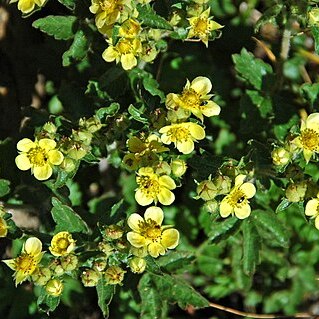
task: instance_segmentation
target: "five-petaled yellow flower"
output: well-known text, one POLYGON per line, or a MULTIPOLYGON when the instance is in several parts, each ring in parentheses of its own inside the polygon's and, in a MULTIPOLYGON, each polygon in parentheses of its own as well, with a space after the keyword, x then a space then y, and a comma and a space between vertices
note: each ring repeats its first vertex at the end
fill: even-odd
POLYGON ((152 167, 143 167, 139 169, 136 179, 138 186, 135 194, 135 198, 138 203, 142 206, 147 206, 153 202, 157 203, 158 201, 164 205, 170 205, 175 199, 175 197, 171 190, 176 188, 176 185, 173 179, 167 175, 160 176, 155 173, 152 167))
POLYGON ((155 258, 156 258, 160 255, 164 255, 167 249, 174 249, 178 245, 179 239, 179 232, 171 226, 161 226, 164 218, 164 215, 162 209, 158 207, 150 207, 145 211, 144 220, 139 214, 133 213, 128 219, 128 226, 133 230, 127 234, 127 238, 130 243, 133 247, 140 248, 147 248, 148 254, 155 258))
MULTIPOLYGON (((211 81, 206 77, 198 76, 190 83, 188 79, 187 82, 183 90, 182 94, 177 94, 171 93, 167 95, 166 105, 169 110, 180 111, 179 108, 181 108, 185 113, 190 112, 203 121, 203 116, 210 117, 218 115, 220 112, 220 106, 214 102, 209 99, 213 96, 211 94, 207 94, 211 91, 212 87, 211 81)), ((185 114, 179 114, 180 118, 185 117, 185 114)))
POLYGON ((315 219, 315 226, 319 231, 319 197, 318 199, 319 194, 318 192, 317 197, 318 198, 314 198, 308 201, 305 208, 305 215, 315 219))
POLYGON ((187 122, 185 123, 173 124, 166 126, 162 127, 158 132, 162 134, 161 139, 164 144, 169 144, 174 143, 177 149, 184 154, 190 154, 194 149, 194 141, 201 140, 205 138, 205 130, 199 125, 195 123, 191 122, 187 122))
POLYGON ((314 154, 319 152, 319 113, 313 113, 308 116, 306 120, 301 122, 300 135, 291 142, 295 145, 299 148, 302 149, 304 157, 307 163, 308 163, 311 158, 314 154))
POLYGON ((189 32, 187 38, 199 38, 208 48, 208 43, 209 35, 210 37, 212 31, 222 28, 223 26, 212 20, 212 17, 209 17, 210 13, 210 8, 209 8, 203 12, 198 16, 194 17, 192 17, 188 19, 190 24, 189 32))
POLYGON ((64 232, 60 232, 53 236, 53 237, 51 241, 51 245, 49 248, 50 252, 55 256, 64 256, 70 254, 75 248, 75 241, 72 237, 72 236, 69 232, 63 231, 64 232))
POLYGON ((238 175, 235 180, 235 185, 227 196, 222 199, 220 206, 220 215, 225 218, 234 213, 237 218, 242 219, 246 218, 250 215, 251 211, 251 207, 250 207, 248 199, 252 198, 256 192, 256 188, 252 183, 248 182, 244 182, 246 175, 238 175))
POLYGON ((42 7, 46 1, 47 0, 11 0, 10 3, 13 3, 18 2, 18 8, 22 13, 27 14, 33 11, 36 5, 39 7, 42 7))
POLYGON ((36 237, 32 237, 27 239, 23 247, 21 254, 17 258, 2 261, 8 265, 12 270, 15 270, 14 276, 15 280, 15 284, 17 285, 21 283, 27 279, 36 269, 41 260, 44 253, 42 250, 42 244, 40 240, 36 237))
POLYGON ((16 157, 15 162, 17 166, 20 170, 27 170, 31 168, 31 171, 34 175, 36 179, 41 180, 46 180, 51 176, 53 171, 52 168, 55 165, 60 165, 63 160, 63 154, 56 149, 56 143, 54 140, 46 138, 34 141, 34 142, 27 138, 24 138, 17 143, 17 148, 21 153, 16 157))

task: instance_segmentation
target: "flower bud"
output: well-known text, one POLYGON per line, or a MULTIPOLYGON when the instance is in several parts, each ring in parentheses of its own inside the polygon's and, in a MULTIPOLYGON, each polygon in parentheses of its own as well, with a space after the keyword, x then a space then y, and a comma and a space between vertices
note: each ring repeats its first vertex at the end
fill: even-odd
POLYGON ((129 266, 132 272, 138 274, 143 273, 146 267, 146 263, 145 259, 137 257, 133 257, 129 262, 129 266))
POLYGON ((279 147, 280 148, 276 148, 272 151, 271 155, 274 165, 281 166, 279 165, 284 165, 288 164, 291 158, 291 154, 285 148, 279 147))
POLYGON ((113 251, 113 247, 109 244, 103 241, 101 242, 99 242, 98 247, 99 251, 100 250, 107 256, 111 255, 112 251, 113 251))
POLYGON ((91 269, 87 269, 82 272, 81 279, 82 282, 85 287, 93 287, 97 285, 100 278, 100 275, 98 271, 91 269))
POLYGON ((107 264, 106 260, 96 260, 93 264, 93 268, 99 272, 100 272, 104 271, 107 265, 107 264))
POLYGON ((218 193, 218 189, 214 183, 210 180, 204 180, 206 181, 202 181, 197 187, 197 193, 199 197, 200 198, 206 201, 214 199, 215 197, 218 193))
POLYGON ((61 294, 63 290, 64 286, 61 280, 57 279, 51 279, 46 285, 45 289, 48 294, 56 297, 61 295, 61 294))
POLYGON ((131 246, 130 249, 130 253, 134 255, 135 256, 139 257, 143 258, 141 257, 146 257, 148 254, 147 246, 144 246, 140 248, 137 248, 133 246, 131 246))
POLYGON ((126 272, 121 268, 117 266, 111 266, 104 272, 104 276, 107 283, 111 285, 119 284, 123 281, 124 277, 124 275, 126 272))
POLYGON ((222 175, 219 175, 213 179, 213 182, 216 187, 217 187, 218 191, 218 195, 224 195, 229 193, 231 189, 231 186, 232 182, 230 177, 222 175))
POLYGON ((76 165, 75 164, 75 160, 74 160, 70 158, 65 157, 63 161, 60 166, 61 168, 67 172, 71 172, 75 169, 76 165))
POLYGON ((45 131, 50 134, 55 134, 57 132, 57 128, 52 122, 48 122, 44 124, 42 128, 45 131))
POLYGON ((289 184, 286 190, 286 195, 287 199, 291 202, 298 202, 304 200, 307 189, 307 182, 305 181, 301 181, 303 182, 289 184))
POLYGON ((8 228, 9 228, 5 219, 3 218, 2 217, 0 213, 0 237, 6 237, 8 232, 8 228))
POLYGON ((211 199, 213 200, 206 201, 203 207, 207 212, 211 213, 215 213, 217 210, 219 205, 217 201, 215 199, 211 199))
POLYGON ((105 228, 105 235, 108 239, 115 240, 121 238, 123 235, 124 231, 120 226, 116 225, 110 225, 105 228))
POLYGON ((173 175, 177 177, 180 177, 184 175, 187 169, 187 165, 185 161, 181 159, 174 159, 176 160, 172 160, 170 165, 172 170, 173 175))
POLYGON ((65 256, 61 258, 60 263, 61 261, 61 265, 65 272, 66 271, 70 271, 75 270, 78 264, 78 260, 77 256, 76 256, 72 254, 66 256, 65 256))
POLYGON ((50 280, 52 273, 50 269, 48 268, 42 267, 38 267, 35 272, 33 272, 31 277, 33 282, 37 285, 44 286, 50 280))
POLYGON ((158 175, 170 175, 171 171, 171 168, 169 164, 165 161, 162 161, 158 163, 155 168, 155 173, 158 175))

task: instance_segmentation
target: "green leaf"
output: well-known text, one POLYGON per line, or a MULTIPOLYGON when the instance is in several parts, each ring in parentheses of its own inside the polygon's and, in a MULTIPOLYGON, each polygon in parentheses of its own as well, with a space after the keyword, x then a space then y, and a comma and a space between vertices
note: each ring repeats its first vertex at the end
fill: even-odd
POLYGON ((282 200, 277 207, 275 212, 278 213, 283 211, 287 209, 292 203, 293 202, 290 202, 287 198, 283 198, 282 200))
POLYGON ((208 306, 209 302, 192 287, 187 283, 180 278, 174 277, 167 274, 162 275, 158 275, 152 274, 151 276, 152 280, 155 284, 159 293, 161 294, 162 298, 172 302, 177 302, 180 307, 184 309, 188 306, 191 305, 196 308, 203 308, 208 306))
POLYGON ((212 225, 212 229, 208 236, 210 240, 214 243, 217 243, 221 241, 226 239, 237 232, 241 223, 239 219, 235 217, 231 217, 221 221, 222 222, 216 222, 212 225))
POLYGON ((315 25, 311 27, 311 29, 314 39, 315 52, 318 54, 319 54, 319 26, 315 25))
POLYGON ((82 219, 73 209, 68 206, 62 204, 57 198, 53 197, 52 200, 53 207, 51 211, 52 216, 57 225, 55 229, 56 232, 62 231, 77 232, 88 233, 88 227, 86 223, 82 219))
POLYGON ((75 0, 58 0, 59 2, 69 9, 72 10, 75 8, 75 0))
POLYGON ((283 8, 283 4, 277 4, 273 6, 264 11, 263 15, 260 17, 255 26, 255 32, 258 32, 260 28, 261 27, 266 24, 268 23, 275 24, 277 16, 281 13, 283 8))
POLYGON ((156 289, 151 279, 151 275, 147 273, 142 276, 139 282, 138 286, 138 290, 141 298, 141 318, 145 319, 164 318, 164 314, 165 307, 163 308, 164 302, 163 304, 162 299, 159 293, 156 289))
POLYGON ((172 26, 162 17, 156 14, 156 13, 152 8, 150 5, 139 5, 138 4, 137 9, 139 13, 139 20, 142 21, 142 24, 149 27, 154 28, 160 29, 173 30, 172 26))
POLYGON ((289 241, 288 233, 287 231, 278 219, 278 218, 275 213, 260 210, 256 210, 252 216, 253 216, 255 224, 258 228, 260 227, 269 236, 272 241, 274 241, 283 247, 288 247, 289 241))
POLYGON ((318 109, 319 105, 319 83, 317 83, 311 84, 307 83, 301 86, 301 92, 305 98, 309 101, 310 101, 312 107, 318 109))
POLYGON ((253 275, 256 269, 256 266, 259 262, 260 239, 260 238, 255 226, 251 221, 247 219, 243 221, 243 228, 242 226, 243 234, 243 270, 246 275, 253 275))
POLYGON ((1 179, 0 180, 0 197, 2 197, 6 195, 10 192, 10 182, 9 180, 1 179))
POLYGON ((143 80, 143 85, 146 90, 153 96, 159 96, 162 103, 165 99, 165 96, 163 92, 162 91, 158 89, 159 85, 157 81, 154 79, 150 77, 144 77, 143 80))
POLYGON ((39 29, 43 32, 53 37, 58 40, 66 40, 71 39, 74 35, 74 25, 76 20, 76 16, 56 16, 50 15, 46 17, 39 19, 33 22, 32 26, 39 29))
POLYGON ((105 107, 101 108, 96 111, 96 114, 100 120, 106 120, 106 118, 115 116, 117 114, 120 109, 120 104, 115 102, 113 103, 112 103, 107 107, 105 107))
POLYGON ((243 47, 240 54, 234 54, 232 57, 235 64, 235 68, 239 75, 246 80, 254 87, 258 90, 261 90, 262 88, 264 78, 267 74, 271 74, 273 72, 271 66, 260 59, 255 58, 253 54, 249 52, 243 47))
POLYGON ((63 54, 62 58, 62 62, 63 66, 69 66, 75 61, 81 61, 86 55, 89 47, 89 43, 87 38, 85 34, 82 30, 79 30, 75 35, 73 42, 68 50, 63 54))
POLYGON ((128 108, 128 111, 130 115, 131 115, 133 119, 139 122, 146 124, 148 123, 148 121, 143 115, 143 111, 140 110, 135 107, 131 104, 128 108))
POLYGON ((260 92, 253 90, 246 90, 246 93, 250 98, 252 102, 257 108, 259 111, 262 118, 266 118, 273 113, 272 102, 272 101, 269 97, 265 97, 260 94, 260 92))
POLYGON ((195 259, 194 255, 189 252, 171 251, 166 255, 160 258, 158 262, 161 267, 165 268, 168 272, 172 272, 174 271, 184 269, 182 268, 189 266, 190 262, 195 259))
POLYGON ((55 310, 58 306, 60 302, 60 297, 55 297, 47 294, 45 288, 43 287, 41 287, 40 294, 37 300, 37 304, 39 308, 45 312, 51 312, 55 310))
POLYGON ((98 283, 96 287, 97 294, 98 298, 98 304, 103 314, 104 318, 108 318, 109 316, 109 306, 115 293, 115 286, 106 284, 106 283, 102 278, 98 283))

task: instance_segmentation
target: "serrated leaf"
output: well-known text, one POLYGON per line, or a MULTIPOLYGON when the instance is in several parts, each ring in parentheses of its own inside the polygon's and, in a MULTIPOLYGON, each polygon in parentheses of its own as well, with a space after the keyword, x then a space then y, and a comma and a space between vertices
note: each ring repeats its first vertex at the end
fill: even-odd
POLYGON ((259 111, 262 118, 266 118, 273 113, 272 102, 272 101, 269 97, 265 97, 260 94, 260 92, 253 90, 246 90, 246 93, 250 98, 252 102, 257 108, 259 111))
POLYGON ((282 200, 277 207, 275 212, 278 213, 283 211, 287 209, 292 203, 293 202, 290 202, 287 198, 283 198, 282 200))
POLYGON ((59 2, 69 9, 72 10, 75 8, 75 0, 58 0, 59 2))
POLYGON ((150 77, 144 77, 143 80, 143 85, 146 90, 153 96, 159 96, 162 102, 165 100, 165 96, 163 92, 162 91, 158 89, 159 85, 157 81, 154 79, 150 77))
POLYGON ((159 266, 163 267, 169 272, 171 272, 182 269, 190 264, 193 259, 195 258, 193 254, 189 253, 190 252, 171 251, 166 255, 160 258, 158 262, 159 266))
POLYGON ((53 37, 58 40, 66 40, 71 39, 74 35, 74 25, 76 21, 76 17, 74 16, 57 16, 49 15, 49 16, 37 20, 33 22, 32 26, 39 29, 43 32, 53 37))
POLYGON ((254 87, 258 90, 262 90, 263 77, 267 75, 272 73, 273 71, 271 66, 260 59, 255 58, 253 54, 249 52, 243 47, 240 54, 234 54, 232 57, 235 64, 235 68, 239 75, 246 80, 254 87))
POLYGON ((278 219, 276 215, 274 213, 260 210, 256 210, 258 211, 254 211, 253 217, 256 226, 261 228, 270 236, 273 241, 277 242, 280 246, 284 247, 288 247, 289 239, 288 234, 287 236, 287 231, 278 219))
POLYGON ((146 273, 142 277, 139 282, 138 286, 138 290, 141 298, 141 318, 146 319, 163 318, 163 303, 160 295, 154 286, 154 284, 151 279, 151 275, 146 273))
MULTIPOLYGON (((310 101, 312 107, 318 109, 319 105, 319 83, 315 83, 311 84, 307 83, 301 86, 301 91, 304 97, 309 101, 310 101)), ((319 35, 318 36, 319 38, 319 35)))
POLYGON ((109 316, 109 306, 115 293, 115 286, 113 285, 107 285, 105 281, 101 279, 98 283, 96 287, 97 294, 98 298, 98 304, 103 314, 104 318, 108 318, 109 316))
POLYGON ((88 40, 85 34, 82 30, 79 30, 75 35, 73 42, 68 50, 62 55, 62 62, 63 66, 70 66, 73 62, 78 61, 80 61, 86 56, 89 46, 88 40))
POLYGON ((162 275, 158 275, 152 274, 151 276, 152 280, 155 284, 159 293, 161 294, 162 298, 172 302, 177 302, 180 307, 184 309, 188 306, 191 305, 196 308, 203 308, 208 306, 209 302, 191 286, 180 278, 174 277, 167 274, 162 275))
POLYGON ((51 211, 52 216, 57 225, 55 229, 56 232, 62 231, 77 232, 88 233, 88 227, 86 223, 82 219, 73 209, 66 205, 63 205, 57 198, 53 197, 52 202, 53 207, 51 211))
POLYGON ((37 300, 37 305, 39 308, 40 309, 46 312, 51 312, 55 310, 58 306, 60 302, 60 297, 55 297, 47 294, 44 287, 42 287, 40 291, 40 294, 37 300))
POLYGON ((212 229, 208 236, 210 240, 214 243, 218 243, 219 242, 226 239, 232 235, 236 233, 239 228, 241 223, 239 219, 235 217, 231 217, 224 220, 220 222, 216 222, 212 224, 211 229, 212 229))
POLYGON ((130 115, 131 115, 133 119, 139 122, 146 124, 148 123, 148 120, 143 116, 143 112, 138 109, 131 104, 128 108, 128 111, 130 115))
POLYGON ((253 275, 256 269, 256 267, 259 262, 260 239, 259 235, 255 226, 251 221, 247 219, 243 221, 243 225, 242 229, 243 233, 243 270, 246 275, 253 275))
POLYGON ((6 195, 10 192, 10 182, 9 180, 1 179, 0 180, 0 197, 2 197, 6 195))
POLYGON ((139 13, 139 20, 142 21, 142 25, 150 27, 153 28, 169 30, 173 30, 172 26, 164 18, 160 16, 154 11, 150 5, 139 5, 138 4, 137 9, 139 13))

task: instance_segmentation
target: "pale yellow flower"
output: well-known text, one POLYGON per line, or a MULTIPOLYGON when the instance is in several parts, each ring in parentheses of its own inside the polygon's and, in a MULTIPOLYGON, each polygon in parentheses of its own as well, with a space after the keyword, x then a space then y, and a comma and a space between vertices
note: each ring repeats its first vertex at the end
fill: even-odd
POLYGON ((27 239, 23 247, 20 255, 14 259, 4 260, 2 261, 13 270, 15 271, 14 275, 15 281, 15 286, 29 278, 37 268, 41 260, 44 253, 42 250, 42 244, 40 240, 36 237, 32 237, 27 239))
POLYGON ((3 218, 6 212, 5 212, 3 207, 0 204, 0 238, 2 237, 6 237, 8 232, 8 228, 9 228, 5 219, 3 218))
POLYGON ((282 147, 277 147, 279 148, 275 148, 272 152, 271 155, 274 165, 275 165, 279 166, 288 164, 291 159, 291 153, 284 148, 282 147))
POLYGON ((295 145, 303 151, 303 154, 306 161, 308 163, 314 154, 319 152, 319 113, 313 113, 308 116, 306 120, 301 122, 300 135, 291 142, 291 143, 295 145))
POLYGON ((319 202, 318 193, 317 198, 314 198, 308 201, 305 208, 305 215, 315 219, 315 226, 319 231, 319 202))
POLYGON ((122 25, 119 28, 119 32, 118 30, 119 37, 128 38, 134 38, 138 36, 141 31, 141 26, 139 22, 137 20, 133 19, 129 19, 125 21, 124 21, 122 25))
POLYGON ((205 131, 200 125, 190 122, 185 122, 187 123, 173 124, 169 125, 161 128, 158 132, 162 134, 161 139, 164 144, 169 144, 174 143, 177 149, 184 154, 190 154, 194 149, 194 141, 201 140, 205 138, 205 131))
MULTIPOLYGON (((203 121, 203 115, 207 117, 215 116, 220 113, 220 107, 214 102, 209 99, 213 96, 211 94, 207 94, 211 91, 212 87, 211 81, 206 77, 199 76, 194 79, 191 83, 187 80, 187 82, 183 90, 182 94, 176 94, 172 93, 168 94, 166 101, 166 105, 169 110, 178 111, 180 107, 186 112, 190 112, 203 121)), ((185 117, 185 114, 181 114, 180 117, 185 117)))
POLYGON ((54 165, 60 165, 63 160, 63 154, 56 149, 56 143, 54 140, 46 138, 34 141, 34 142, 27 138, 24 138, 17 143, 17 148, 21 153, 16 157, 15 162, 17 166, 20 170, 27 170, 31 169, 31 171, 34 175, 36 179, 41 180, 45 180, 49 178, 52 174, 53 170, 52 169, 54 165))
POLYGON ((252 198, 256 192, 256 188, 252 183, 248 182, 244 182, 246 175, 238 175, 235 180, 235 185, 227 196, 223 198, 223 199, 220 205, 220 215, 225 218, 234 213, 237 218, 242 219, 246 218, 250 215, 251 211, 251 207, 250 207, 248 199, 252 198))
POLYGON ((138 274, 143 273, 146 267, 146 263, 145 259, 138 257, 133 257, 133 258, 129 260, 129 266, 132 272, 138 274))
POLYGON ((51 241, 51 245, 49 248, 50 252, 55 256, 65 256, 71 253, 75 248, 75 241, 72 237, 72 236, 69 232, 63 231, 64 232, 60 232, 53 236, 53 237, 51 241))
POLYGON ((160 255, 164 255, 167 249, 174 249, 178 245, 179 239, 179 232, 171 226, 162 226, 164 215, 162 209, 158 207, 150 207, 146 210, 143 218, 138 214, 135 213, 129 216, 128 221, 128 226, 133 230, 127 234, 127 238, 131 245, 137 248, 141 248, 146 247, 148 252, 152 257, 156 258, 160 255))
POLYGON ((212 20, 212 17, 209 17, 210 13, 210 8, 208 8, 208 9, 201 13, 199 16, 188 18, 190 25, 190 26, 187 38, 199 38, 208 48, 208 40, 210 36, 212 31, 222 28, 223 26, 212 20))
POLYGON ((48 294, 53 296, 56 297, 60 296, 62 294, 64 286, 62 281, 58 279, 52 279, 48 281, 45 287, 46 291, 48 294))
POLYGON ((36 6, 41 7, 45 4, 46 0, 11 0, 10 3, 13 3, 18 2, 18 9, 25 14, 27 14, 33 11, 35 7, 36 6))
POLYGON ((153 202, 157 203, 158 201, 164 205, 170 205, 175 199, 175 197, 171 190, 176 188, 176 185, 173 179, 167 175, 160 176, 154 173, 153 168, 149 167, 143 167, 139 169, 136 179, 138 186, 135 194, 135 198, 138 203, 143 206, 147 206, 153 202))

